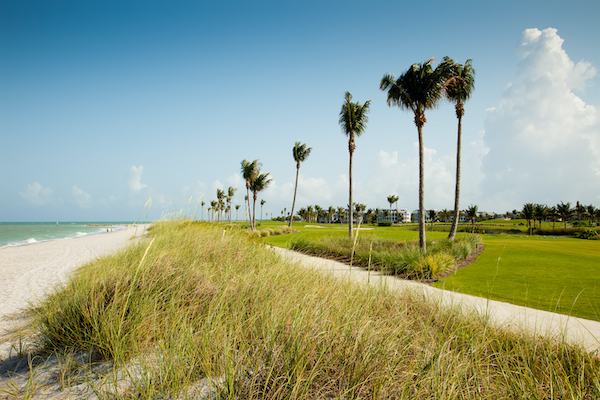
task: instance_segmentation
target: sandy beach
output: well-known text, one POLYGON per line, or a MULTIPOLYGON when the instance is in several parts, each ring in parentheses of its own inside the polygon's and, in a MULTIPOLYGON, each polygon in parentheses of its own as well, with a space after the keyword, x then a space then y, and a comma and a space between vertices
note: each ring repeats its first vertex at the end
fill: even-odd
POLYGON ((70 273, 82 265, 99 257, 116 251, 126 246, 132 238, 142 235, 145 231, 148 225, 131 225, 124 229, 100 234, 71 239, 64 239, 17 247, 9 247, 0 249, 0 359, 6 359, 11 346, 2 339, 18 320, 19 313, 31 302, 35 302, 67 278, 70 273))

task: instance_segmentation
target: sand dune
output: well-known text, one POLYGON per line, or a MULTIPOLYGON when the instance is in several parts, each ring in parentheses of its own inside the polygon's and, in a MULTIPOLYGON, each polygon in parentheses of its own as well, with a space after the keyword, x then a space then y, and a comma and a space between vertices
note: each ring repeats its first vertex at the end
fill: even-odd
POLYGON ((125 229, 111 232, 71 239, 58 240, 25 246, 0 248, 0 360, 6 358, 10 345, 1 339, 16 323, 15 316, 29 304, 43 297, 46 293, 65 280, 72 271, 87 262, 125 247, 133 237, 139 236, 145 232, 147 225, 132 225, 125 229))

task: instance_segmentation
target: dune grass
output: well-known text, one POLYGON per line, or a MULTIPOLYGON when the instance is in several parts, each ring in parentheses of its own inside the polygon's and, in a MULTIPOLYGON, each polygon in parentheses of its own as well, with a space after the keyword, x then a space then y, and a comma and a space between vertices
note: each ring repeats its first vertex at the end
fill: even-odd
MULTIPOLYGON (((92 351, 98 359, 111 360, 122 376, 128 376, 131 383, 116 392, 96 386, 94 390, 100 398, 190 398, 199 381, 209 379, 222 399, 432 399, 600 398, 600 360, 582 349, 522 332, 510 332, 489 324, 485 317, 439 306, 409 292, 397 293, 358 286, 287 263, 239 229, 226 230, 207 224, 177 221, 154 224, 149 239, 118 254, 86 265, 61 288, 32 311, 39 348, 49 353, 92 351)), ((91 386, 102 380, 89 380, 91 386)))

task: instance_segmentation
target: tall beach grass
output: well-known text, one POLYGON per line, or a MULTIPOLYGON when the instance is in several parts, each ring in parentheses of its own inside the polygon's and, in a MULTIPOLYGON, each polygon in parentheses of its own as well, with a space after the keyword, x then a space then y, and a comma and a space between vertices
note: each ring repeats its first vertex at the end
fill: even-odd
POLYGON ((193 391, 202 381, 211 380, 215 395, 227 399, 429 399, 600 398, 600 360, 582 349, 522 332, 510 332, 489 324, 485 318, 432 304, 417 295, 363 287, 287 263, 239 229, 226 230, 206 224, 176 221, 154 224, 148 239, 126 250, 84 266, 66 284, 32 311, 39 349, 49 353, 92 351, 96 360, 111 360, 121 376, 128 376, 131 383, 117 390, 96 386, 94 390, 99 398, 194 398, 193 391))

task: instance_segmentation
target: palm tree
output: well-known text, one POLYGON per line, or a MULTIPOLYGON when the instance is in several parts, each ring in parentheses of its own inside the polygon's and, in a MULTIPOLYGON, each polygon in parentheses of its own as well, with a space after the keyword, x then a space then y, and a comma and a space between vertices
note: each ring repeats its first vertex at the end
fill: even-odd
POLYGON ((435 210, 431 209, 429 210, 428 211, 429 217, 431 221, 431 231, 433 231, 433 227, 437 214, 435 210))
POLYGON ((452 64, 451 69, 451 75, 444 85, 444 92, 447 99, 455 103, 455 109, 458 122, 457 145, 456 170, 455 198, 454 211, 454 217, 448 238, 451 242, 455 238, 458 226, 460 189, 461 167, 461 151, 462 129, 462 118, 464 114, 464 102, 469 99, 474 89, 475 71, 471 63, 473 59, 469 59, 463 64, 456 64, 446 56, 445 61, 452 64))
POLYGON ((296 142, 293 148, 293 156, 296 163, 297 172, 296 173, 295 187, 294 194, 293 203, 290 215, 289 228, 292 228, 293 217, 295 205, 297 190, 298 180, 299 174, 299 170, 301 163, 305 161, 310 154, 312 148, 308 148, 306 143, 300 145, 300 141, 296 141, 296 142))
POLYGON ((585 206, 578 201, 576 202, 575 211, 577 215, 578 221, 579 224, 581 222, 581 218, 584 217, 585 218, 586 211, 587 211, 585 206))
POLYGON ((524 205, 521 213, 523 218, 527 220, 527 222, 529 230, 529 235, 532 235, 532 225, 531 221, 535 218, 535 205, 532 203, 526 203, 524 205))
POLYGON ((376 223, 380 222, 379 221, 379 216, 381 213, 381 209, 377 208, 374 211, 374 212, 376 215, 376 223))
POLYGON ((263 207, 266 202, 264 199, 261 199, 260 206, 261 204, 261 222, 263 219, 263 207))
POLYGON ((564 227, 566 230, 567 226, 567 220, 573 217, 573 216, 575 212, 571 207, 571 206, 570 202, 564 203, 562 202, 556 206, 558 215, 564 222, 564 227))
POLYGON ((338 216, 339 216, 340 224, 342 224, 343 218, 345 215, 345 211, 344 207, 341 207, 341 206, 337 208, 338 216))
POLYGON ((355 208, 359 215, 359 218, 364 221, 364 213, 366 209, 366 204, 360 203, 356 203, 355 208))
POLYGON ((272 181, 269 177, 269 173, 260 173, 260 170, 257 170, 257 174, 254 179, 250 183, 250 189, 253 194, 253 200, 252 231, 256 230, 255 216, 256 218, 256 211, 255 209, 257 197, 257 193, 262 191, 267 188, 272 181))
MULTIPOLYGON (((224 200, 226 196, 224 191, 220 189, 217 189, 217 194, 218 210, 221 211, 224 209, 224 200)), ((220 222, 220 216, 221 214, 220 211, 218 215, 217 213, 218 222, 220 222)))
POLYGON ((263 165, 257 160, 250 162, 245 159, 241 163, 241 173, 243 178, 246 182, 247 193, 246 197, 247 209, 248 213, 250 209, 250 182, 255 179, 259 173, 260 167, 263 165))
POLYGON ((238 211, 240 207, 240 205, 238 204, 235 205, 236 213, 236 221, 238 221, 238 211))
POLYGON ((387 106, 395 105, 402 109, 409 110, 414 113, 414 121, 418 131, 419 149, 419 245, 422 250, 426 252, 426 245, 424 195, 424 156, 423 127, 426 122, 425 110, 435 108, 442 98, 444 84, 451 75, 453 63, 445 59, 434 70, 432 66, 434 59, 432 58, 425 62, 414 64, 403 74, 397 79, 393 73, 385 74, 380 83, 380 90, 387 90, 387 106))
POLYGON ((477 218, 477 213, 478 209, 477 205, 470 205, 466 210, 466 214, 467 218, 471 221, 472 225, 472 233, 475 233, 475 225, 477 218))
POLYGON ((364 132, 368 119, 368 115, 371 100, 366 101, 362 106, 359 102, 351 102, 352 97, 350 93, 346 91, 345 96, 346 101, 342 106, 339 116, 339 122, 343 131, 349 140, 348 144, 349 154, 349 227, 349 238, 353 239, 353 201, 352 196, 353 192, 352 179, 352 169, 353 155, 355 148, 355 136, 358 137, 364 132))
POLYGON ((202 220, 204 220, 203 217, 203 210, 206 203, 204 202, 206 201, 202 201, 201 203, 202 213, 202 220))
POLYGON ((211 221, 212 222, 214 218, 216 209, 217 209, 217 203, 218 205, 217 201, 211 201, 211 208, 213 212, 212 216, 211 221))
POLYGON ((594 222, 596 218, 596 208, 592 205, 591 204, 587 206, 587 214, 589 218, 590 226, 590 227, 593 226, 594 222))
POLYGON ((389 214, 391 217, 392 213, 392 204, 397 202, 399 200, 398 196, 392 195, 391 195, 387 197, 387 200, 390 205, 390 210, 389 214))
POLYGON ((234 196, 237 189, 230 186, 228 189, 227 198, 228 207, 229 211, 229 222, 231 223, 232 216, 231 215, 231 207, 232 199, 234 196))
POLYGON ((334 213, 335 215, 335 208, 332 206, 331 205, 328 209, 328 215, 329 225, 331 225, 332 217, 334 213))
POLYGON ((549 212, 549 208, 545 205, 539 204, 535 204, 534 207, 534 213, 535 219, 539 220, 539 224, 538 229, 541 229, 541 225, 543 220, 547 219, 549 212))

